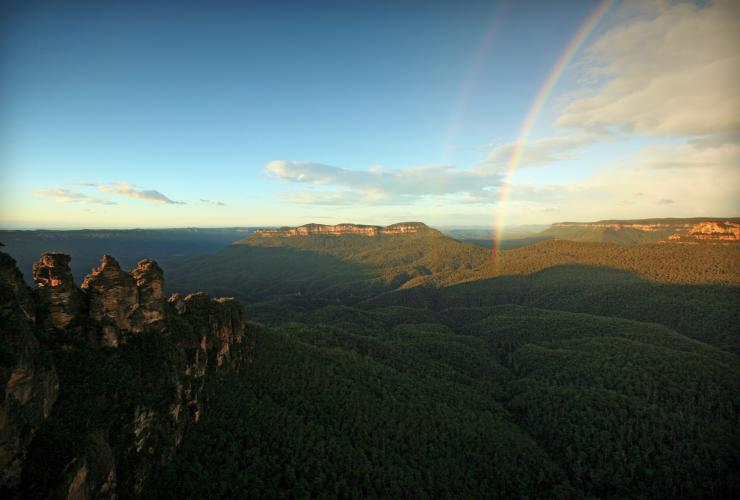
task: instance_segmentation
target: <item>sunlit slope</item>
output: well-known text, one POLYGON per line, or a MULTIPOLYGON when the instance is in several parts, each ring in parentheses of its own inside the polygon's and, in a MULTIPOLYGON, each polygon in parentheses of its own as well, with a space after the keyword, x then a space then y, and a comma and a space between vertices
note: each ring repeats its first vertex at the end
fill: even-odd
POLYGON ((577 264, 606 267, 633 271, 646 278, 657 282, 672 283, 707 283, 740 284, 740 245, 694 244, 678 244, 670 243, 627 246, 610 243, 592 243, 552 240, 521 248, 499 252, 496 267, 496 275, 529 274, 548 268, 561 265, 577 264))
POLYGON ((521 248, 494 252, 477 245, 459 242, 428 228, 417 233, 373 236, 355 235, 250 236, 216 253, 193 258, 170 266, 170 287, 174 292, 201 289, 214 293, 233 295, 251 300, 288 295, 320 297, 352 303, 394 290, 423 285, 441 286, 508 275, 525 275, 565 264, 580 264, 630 270, 651 281, 671 283, 709 283, 740 284, 740 245, 712 245, 658 244, 626 247, 614 244, 547 241, 521 248))
POLYGON ((734 224, 740 223, 740 218, 706 217, 702 218, 662 218, 627 220, 605 220, 593 222, 569 222, 555 223, 535 236, 539 237, 584 242, 616 243, 622 245, 631 245, 663 242, 673 235, 680 235, 685 234, 697 225, 709 221, 717 221, 734 224))
POLYGON ((526 496, 531 497, 725 497, 738 490, 738 409, 740 405, 740 368, 738 358, 654 324, 515 306, 449 309, 414 313, 399 307, 364 310, 335 305, 293 312, 286 323, 283 307, 262 306, 259 319, 270 326, 252 326, 258 332, 255 361, 238 374, 215 385, 211 409, 181 449, 173 464, 160 473, 152 487, 173 496, 228 495, 247 490, 264 497, 289 485, 304 496, 404 496, 409 490, 426 497, 526 496))
POLYGON ((293 237, 248 237, 214 254, 192 259, 172 269, 173 280, 170 285, 177 290, 196 288, 253 299, 284 295, 297 295, 329 298, 349 302, 365 299, 386 291, 423 284, 445 285, 484 276, 491 268, 491 251, 472 244, 460 243, 428 228, 423 231, 411 234, 371 236, 357 235, 312 235, 293 237))
POLYGON ((598 315, 631 319, 665 325, 687 336, 740 354, 740 311, 737 306, 740 301, 740 287, 735 285, 699 285, 659 283, 642 278, 634 273, 602 267, 571 265, 551 267, 530 275, 505 276, 462 283, 441 288, 421 287, 387 293, 364 302, 364 307, 370 308, 397 305, 436 310, 453 307, 468 308, 485 308, 505 304, 517 304, 564 311, 589 313, 598 315))

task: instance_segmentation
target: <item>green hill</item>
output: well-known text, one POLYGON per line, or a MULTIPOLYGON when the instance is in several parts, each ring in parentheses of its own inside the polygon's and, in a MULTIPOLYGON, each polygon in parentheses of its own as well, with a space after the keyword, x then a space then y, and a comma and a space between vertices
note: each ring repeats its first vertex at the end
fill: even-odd
POLYGON ((338 299, 345 303, 354 303, 386 291, 423 284, 445 285, 485 275, 491 264, 491 252, 476 245, 460 243, 424 226, 418 233, 369 236, 354 234, 331 235, 321 234, 288 237, 251 235, 214 254, 193 258, 171 268, 173 290, 186 290, 197 287, 210 291, 230 294, 252 300, 284 295, 297 295, 338 299))

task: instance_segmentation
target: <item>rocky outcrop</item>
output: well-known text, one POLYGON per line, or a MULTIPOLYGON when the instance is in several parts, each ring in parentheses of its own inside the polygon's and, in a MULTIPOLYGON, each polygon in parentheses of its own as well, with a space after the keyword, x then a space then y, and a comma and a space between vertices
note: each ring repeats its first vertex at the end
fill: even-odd
POLYGON ((131 275, 123 271, 115 259, 110 256, 106 255, 101 262, 84 280, 81 288, 86 291, 89 302, 89 316, 92 321, 92 327, 96 330, 93 334, 93 338, 98 340, 102 345, 114 347, 118 345, 124 333, 132 332, 137 333, 141 331, 138 307, 138 295, 135 281, 131 275))
POLYGON ((39 299, 39 319, 45 328, 66 329, 73 325, 84 314, 86 305, 86 298, 76 286, 69 266, 70 256, 59 253, 44 253, 39 261, 33 265, 33 278, 38 287, 37 292, 39 299))
POLYGON ((36 307, 31 291, 26 285, 12 258, 6 254, 0 252, 0 345, 2 352, 0 359, 0 491, 11 490, 17 486, 28 447, 35 431, 49 415, 58 393, 58 379, 54 367, 43 354, 34 332, 36 324, 36 307))
POLYGON ((94 432, 87 439, 82 454, 69 463, 64 472, 64 480, 56 493, 57 498, 63 498, 69 500, 82 500, 96 498, 116 498, 116 480, 115 459, 113 451, 104 436, 102 432, 94 432))
POLYGON ((712 242, 717 243, 733 243, 740 242, 740 223, 729 221, 707 221, 691 225, 686 232, 680 232, 669 236, 668 241, 672 242, 685 243, 712 242))
POLYGON ((197 346, 196 353, 189 361, 194 374, 199 374, 209 362, 221 367, 231 356, 231 346, 243 343, 246 324, 242 306, 234 298, 223 298, 211 299, 206 293, 193 293, 183 299, 178 295, 172 297, 170 301, 184 318, 193 326, 193 332, 197 346))
POLYGON ((554 223, 551 227, 555 229, 560 228, 584 228, 586 229, 619 231, 632 230, 646 232, 654 232, 670 230, 678 230, 682 228, 689 228, 692 224, 684 223, 642 223, 620 222, 600 222, 588 223, 564 222, 562 223, 554 223))
POLYGON ((86 293, 89 301, 89 317, 93 342, 98 342, 104 346, 114 347, 124 340, 127 335, 140 333, 146 329, 163 328, 165 319, 164 280, 163 272, 156 262, 142 259, 131 273, 124 272, 113 257, 106 255, 98 266, 84 280, 81 287, 86 293))
POLYGON ((152 471, 171 460, 187 431, 207 410, 206 380, 217 370, 238 369, 239 364, 248 360, 254 341, 247 339, 243 307, 233 298, 216 298, 200 293, 164 298, 164 271, 152 260, 142 260, 131 273, 122 270, 114 258, 106 255, 78 289, 69 270, 69 256, 47 252, 33 268, 38 289, 33 293, 24 283, 13 259, 0 252, 0 330, 2 334, 0 424, 0 493, 9 497, 27 496, 75 499, 110 498, 140 493, 152 471), (43 421, 47 419, 81 419, 79 423, 64 421, 59 428, 68 429, 60 435, 53 432, 61 422, 39 431, 43 421), (44 456, 53 449, 57 461, 46 464, 44 456), (64 447, 69 431, 82 433, 64 447), (33 331, 39 328, 46 343, 42 346, 33 331), (52 359, 65 360, 59 367, 59 378, 52 359), (79 361, 89 360, 81 378, 79 361), (74 380, 81 387, 65 385, 64 381, 74 380), (59 393, 56 412, 51 411, 59 393), (43 480, 32 479, 42 473, 43 480))
POLYGON ((252 236, 259 237, 290 237, 316 235, 328 235, 332 236, 351 235, 358 235, 372 237, 391 235, 410 234, 424 232, 442 234, 422 223, 416 222, 394 224, 386 227, 369 225, 347 224, 330 225, 316 224, 308 224, 294 228, 290 227, 285 227, 277 229, 260 229, 255 231, 252 236))
POLYGON ((140 261, 132 272, 138 292, 138 303, 144 328, 159 324, 165 319, 164 284, 164 273, 157 263, 149 259, 140 261))

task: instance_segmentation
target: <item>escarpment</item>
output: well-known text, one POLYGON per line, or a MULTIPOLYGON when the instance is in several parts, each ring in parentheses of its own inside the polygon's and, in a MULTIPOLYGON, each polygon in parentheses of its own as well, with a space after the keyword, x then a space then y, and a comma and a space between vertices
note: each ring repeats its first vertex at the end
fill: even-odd
POLYGON ((122 269, 113 257, 106 255, 78 289, 74 282, 67 254, 45 253, 33 267, 36 291, 26 287, 13 259, 0 252, 0 330, 2 334, 0 425, 0 494, 6 498, 112 498, 139 493, 154 469, 171 460, 191 425, 195 425, 207 409, 210 381, 220 372, 239 369, 240 364, 249 360, 254 341, 247 336, 243 307, 233 298, 212 298, 203 293, 164 297, 164 271, 152 260, 142 260, 130 273, 122 269))
POLYGON ((653 219, 626 221, 603 221, 582 223, 576 222, 565 222, 552 224, 550 228, 542 233, 561 239, 571 239, 574 235, 585 241, 585 237, 588 233, 618 235, 623 239, 628 238, 625 233, 638 234, 642 236, 634 238, 633 243, 702 243, 700 242, 727 244, 740 242, 740 219, 734 218, 725 219, 717 218, 705 219, 653 219))
POLYGON ((433 233, 442 236, 439 232, 422 223, 416 222, 404 222, 383 227, 379 226, 352 224, 348 224, 326 225, 313 223, 293 228, 291 227, 286 227, 275 229, 260 229, 255 231, 252 236, 257 237, 291 237, 317 235, 342 236, 343 235, 357 235, 373 237, 392 235, 420 233, 433 233))
POLYGON ((692 225, 685 233, 675 233, 667 239, 672 242, 685 243, 711 242, 720 243, 735 243, 740 242, 740 223, 728 220, 726 221, 707 221, 692 225))

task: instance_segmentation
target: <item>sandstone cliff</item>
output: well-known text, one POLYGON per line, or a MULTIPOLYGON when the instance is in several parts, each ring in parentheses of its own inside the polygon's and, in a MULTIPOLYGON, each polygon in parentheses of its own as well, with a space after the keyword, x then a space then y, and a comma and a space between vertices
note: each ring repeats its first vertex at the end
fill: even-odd
POLYGON ((720 243, 733 243, 740 242, 740 223, 731 221, 708 221, 699 223, 690 226, 686 232, 679 232, 669 236, 668 240, 672 242, 687 243, 709 242, 720 243))
POLYGON ((740 242, 740 219, 709 219, 694 218, 690 219, 653 219, 620 221, 612 220, 585 223, 573 222, 565 222, 552 224, 550 228, 542 232, 541 235, 557 239, 577 241, 587 241, 610 242, 624 244, 657 243, 697 243, 701 242, 718 243, 729 243, 740 242))
POLYGON ((155 261, 142 260, 131 273, 122 270, 114 258, 106 255, 85 279, 81 288, 76 287, 69 267, 69 256, 46 252, 34 266, 35 293, 25 285, 13 259, 0 252, 0 327, 3 355, 0 359, 3 398, 0 402, 0 494, 5 497, 86 498, 113 498, 139 492, 153 469, 171 459, 188 430, 207 409, 207 383, 219 371, 237 369, 250 355, 254 340, 247 338, 243 308, 237 301, 227 298, 213 299, 202 293, 164 298, 164 274, 155 261))
POLYGON ((321 224, 308 224, 294 228, 290 227, 285 227, 277 229, 262 229, 256 230, 252 235, 256 237, 264 236, 269 237, 290 237, 316 235, 328 235, 332 236, 351 235, 358 235, 372 237, 391 235, 422 233, 420 232, 442 234, 422 223, 416 222, 407 222, 390 225, 385 227, 379 226, 352 224, 325 225, 321 224))
POLYGON ((647 232, 655 232, 669 230, 673 231, 691 227, 691 224, 687 223, 635 223, 626 221, 624 222, 602 222, 584 223, 570 222, 556 223, 552 224, 552 228, 576 228, 599 229, 604 229, 616 231, 633 230, 647 232))

